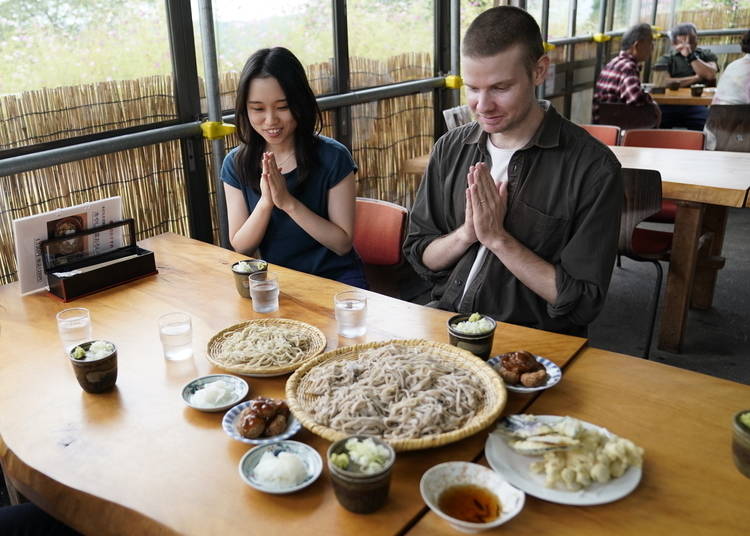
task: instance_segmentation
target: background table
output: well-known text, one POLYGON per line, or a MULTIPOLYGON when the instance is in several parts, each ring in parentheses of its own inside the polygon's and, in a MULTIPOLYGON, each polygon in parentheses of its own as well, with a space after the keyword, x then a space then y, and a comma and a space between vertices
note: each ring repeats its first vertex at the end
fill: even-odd
MULTIPOLYGON (((332 307, 333 294, 349 286, 279 267, 280 311, 266 315, 254 314, 250 301, 237 295, 230 267, 241 255, 170 233, 144 241, 140 245, 155 252, 159 274, 65 304, 44 293, 20 298, 18 283, 0 287, 0 339, 5 350, 0 356, 0 460, 12 484, 38 505, 86 534, 245 534, 251 531, 260 534, 395 534, 404 530, 424 508, 417 485, 424 471, 436 463, 451 460, 472 460, 482 448, 486 431, 445 447, 398 454, 388 503, 382 510, 366 516, 349 513, 337 504, 326 469, 318 481, 301 492, 286 496, 266 495, 245 485, 238 476, 238 462, 249 446, 229 438, 220 427, 222 414, 202 413, 185 406, 180 397, 181 387, 193 377, 219 371, 205 359, 205 346, 211 335, 234 323, 253 318, 280 317, 298 319, 319 327, 326 334, 329 350, 341 345, 396 338, 423 338, 447 342, 446 321, 453 313, 431 309, 368 292, 368 334, 358 340, 338 339, 332 307), (84 306, 91 310, 94 337, 109 339, 118 345, 119 375, 115 391, 99 395, 85 394, 79 387, 56 334, 55 312, 70 306, 84 306), (187 311, 193 318, 195 358, 184 362, 164 362, 157 329, 157 316, 173 310, 187 311)), ((493 349, 495 353, 524 349, 546 356, 564 368, 586 340, 499 323, 493 349)), ((274 378, 248 378, 251 396, 284 397, 285 376, 274 378)), ((329 443, 305 430, 293 438, 309 444, 324 456, 329 443)), ((536 396, 509 394, 506 412, 522 411, 536 396)))
POLYGON ((664 93, 651 93, 652 99, 661 105, 687 105, 710 106, 714 95, 714 91, 705 91, 709 88, 705 88, 701 96, 697 97, 692 96, 690 87, 680 88, 676 90, 666 89, 664 93))
MULTIPOLYGON (((527 410, 533 414, 569 415, 607 428, 614 433, 632 440, 646 450, 641 483, 630 495, 614 503, 587 507, 557 505, 527 495, 524 511, 500 529, 512 535, 567 534, 579 536, 597 535, 670 534, 740 535, 747 533, 747 513, 750 483, 734 466, 731 455, 732 417, 737 411, 750 407, 750 387, 628 356, 587 347, 568 368, 560 384, 544 393, 527 410)), ((457 533, 430 511, 408 532, 407 536, 452 535, 457 533)))

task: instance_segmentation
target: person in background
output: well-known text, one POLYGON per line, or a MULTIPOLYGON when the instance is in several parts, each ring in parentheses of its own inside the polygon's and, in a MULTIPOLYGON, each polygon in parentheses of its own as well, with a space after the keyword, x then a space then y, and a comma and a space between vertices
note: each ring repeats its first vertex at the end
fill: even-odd
POLYGON ((624 103, 634 107, 634 111, 644 116, 644 123, 650 122, 654 125, 660 124, 661 114, 660 110, 649 94, 645 92, 641 85, 640 72, 640 62, 646 61, 650 57, 653 47, 653 38, 650 24, 642 23, 632 27, 624 34, 621 43, 621 51, 602 70, 596 83, 592 110, 594 123, 598 123, 599 119, 598 111, 600 103, 624 103))
POLYGON ((240 76, 236 101, 237 133, 242 143, 226 155, 221 171, 226 197, 230 242, 235 250, 250 255, 259 249, 262 258, 268 262, 367 289, 361 262, 352 246, 355 214, 356 166, 348 150, 336 140, 320 135, 321 114, 302 65, 288 49, 277 47, 258 50, 247 61, 240 76))
POLYGON ((449 131, 435 143, 413 206, 404 251, 415 270, 432 284, 432 306, 464 313, 479 312, 504 321, 556 332, 583 335, 604 304, 616 254, 620 213, 624 195, 620 165, 612 152, 582 129, 559 115, 548 101, 536 101, 535 88, 544 82, 549 60, 544 51, 539 27, 531 15, 517 7, 499 6, 481 13, 470 25, 463 40, 461 62, 467 102, 477 120, 449 131))
MULTIPOLYGON (((698 48, 697 27, 691 23, 683 23, 674 27, 670 33, 673 49, 670 54, 664 55, 657 61, 656 66, 666 66, 668 75, 664 81, 667 86, 675 85, 686 87, 699 83, 711 86, 715 85, 718 71, 717 58, 710 50, 698 48)), ((708 115, 708 108, 704 106, 674 105, 661 106, 662 115, 661 128, 687 128, 691 130, 702 130, 708 115)))
MULTIPOLYGON (((718 82, 712 105, 745 105, 750 104, 750 30, 743 35, 741 42, 741 49, 744 55, 728 65, 718 82)), ((703 131, 706 137, 705 144, 705 150, 716 150, 716 137, 707 124, 703 131)))

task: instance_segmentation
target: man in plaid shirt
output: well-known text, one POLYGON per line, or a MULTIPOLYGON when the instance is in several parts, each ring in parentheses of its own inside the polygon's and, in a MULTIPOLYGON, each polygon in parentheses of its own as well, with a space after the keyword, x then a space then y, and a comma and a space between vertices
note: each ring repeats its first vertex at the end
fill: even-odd
POLYGON ((593 101, 593 123, 599 123, 599 103, 623 103, 637 107, 644 118, 644 123, 650 122, 654 125, 658 126, 661 114, 660 110, 650 95, 643 90, 641 86, 639 62, 645 61, 651 54, 653 43, 652 31, 649 24, 643 23, 630 28, 622 37, 620 53, 607 64, 602 70, 597 81, 593 101))

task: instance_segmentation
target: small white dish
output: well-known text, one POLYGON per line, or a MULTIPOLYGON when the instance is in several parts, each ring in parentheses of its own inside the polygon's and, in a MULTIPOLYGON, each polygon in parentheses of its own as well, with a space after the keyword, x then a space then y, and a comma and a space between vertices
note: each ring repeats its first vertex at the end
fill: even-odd
MULTIPOLYGON (((547 372, 548 376, 547 382, 543 385, 536 387, 532 387, 516 386, 505 383, 506 389, 509 391, 519 393, 532 393, 550 388, 557 384, 561 380, 562 374, 560 367, 553 362, 547 359, 534 354, 532 354, 537 361, 544 366, 547 372)), ((486 361, 487 363, 494 368, 500 361, 500 356, 494 356, 486 361)))
POLYGON ((239 472, 242 480, 250 486, 260 491, 271 494, 286 494, 295 492, 304 488, 315 482, 322 472, 322 459, 316 450, 303 443, 289 440, 285 440, 255 447, 248 451, 241 459, 239 465, 239 472), (265 485, 256 479, 254 475, 254 470, 264 453, 269 451, 277 456, 282 452, 289 452, 299 456, 307 471, 307 476, 302 482, 294 486, 286 487, 278 487, 265 485))
POLYGON ((214 374, 196 378, 187 383, 181 390, 181 396, 184 402, 189 406, 200 411, 211 412, 217 412, 224 411, 240 402, 249 393, 249 386, 247 382, 241 378, 227 374, 214 374), (218 406, 203 406, 195 404, 191 400, 192 397, 198 390, 211 383, 222 380, 232 385, 234 389, 231 401, 218 406))
POLYGON ((250 405, 253 401, 247 401, 233 407, 227 412, 222 420, 222 427, 227 434, 234 439, 247 444, 258 445, 263 445, 272 443, 287 439, 295 435, 301 428, 301 423, 290 413, 288 417, 286 429, 280 434, 273 436, 264 436, 252 439, 242 436, 237 429, 237 420, 241 412, 250 405))
POLYGON ((423 499, 433 512, 444 519, 454 528, 459 531, 469 533, 475 533, 502 525, 517 515, 523 507, 525 502, 525 496, 524 492, 514 487, 494 471, 481 465, 467 462, 446 462, 432 467, 423 474, 420 483, 420 491, 423 499), (464 521, 449 516, 441 511, 438 505, 440 496, 446 489, 459 485, 475 485, 486 489, 495 494, 499 500, 502 510, 500 515, 492 521, 485 523, 476 523, 464 521))

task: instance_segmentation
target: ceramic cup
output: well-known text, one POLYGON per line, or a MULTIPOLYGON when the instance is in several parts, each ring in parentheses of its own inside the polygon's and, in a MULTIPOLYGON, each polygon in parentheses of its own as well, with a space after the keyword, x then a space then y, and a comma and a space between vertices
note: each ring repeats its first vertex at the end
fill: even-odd
POLYGON ((490 317, 484 316, 492 322, 492 330, 479 334, 467 334, 456 330, 454 326, 460 322, 468 320, 470 314, 459 314, 452 317, 448 320, 449 343, 453 345, 471 352, 482 359, 487 360, 491 352, 494 338, 494 334, 496 327, 496 321, 490 317))
POLYGON ((374 512, 382 507, 386 502, 389 491, 391 471, 395 460, 395 453, 391 446, 377 438, 364 435, 357 435, 348 437, 332 443, 327 452, 327 464, 333 485, 336 498, 343 507, 351 512, 363 514, 374 512), (369 438, 373 440, 376 444, 384 446, 388 451, 390 456, 383 469, 379 472, 368 474, 359 471, 357 466, 351 462, 348 468, 344 469, 332 463, 331 455, 346 452, 346 442, 353 438, 363 440, 369 438))
MULTIPOLYGON (((110 343, 114 349, 108 354, 100 358, 94 359, 76 359, 72 357, 75 347, 69 352, 68 357, 73 367, 78 383, 84 391, 91 393, 101 393, 109 390, 113 388, 116 382, 118 370, 117 359, 117 349, 114 344, 110 343)), ((91 345, 97 341, 88 341, 77 345, 87 351, 91 345)))
POLYGON ((249 281, 248 276, 253 273, 267 270, 267 262, 259 259, 250 259, 243 261, 238 261, 231 266, 237 291, 243 298, 251 298, 249 287, 249 281))
POLYGON ((735 414, 733 421, 733 428, 732 449, 734 462, 739 471, 745 476, 750 478, 750 423, 750 416, 750 410, 744 410, 735 414))
POLYGON ((691 95, 694 97, 700 97, 702 94, 705 87, 705 85, 703 84, 694 84, 690 86, 691 91, 691 95))

